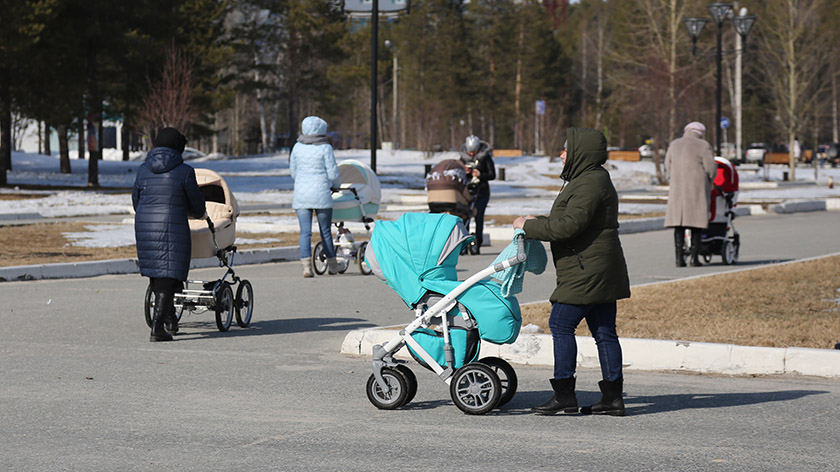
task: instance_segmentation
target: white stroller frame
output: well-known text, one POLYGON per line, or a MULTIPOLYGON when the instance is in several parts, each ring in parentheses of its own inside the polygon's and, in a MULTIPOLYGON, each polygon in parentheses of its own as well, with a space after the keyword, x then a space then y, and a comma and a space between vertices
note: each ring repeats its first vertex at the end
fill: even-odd
POLYGON ((525 262, 527 258, 522 234, 517 239, 517 255, 501 262, 491 265, 466 279, 426 310, 419 306, 415 309, 416 319, 385 344, 373 346, 373 372, 368 381, 368 397, 379 409, 395 409, 409 402, 416 392, 417 382, 411 370, 403 366, 405 362, 394 359, 393 355, 407 344, 449 387, 452 399, 458 408, 468 414, 483 414, 500 405, 503 396, 508 393, 511 398, 515 392, 515 384, 510 386, 514 391, 504 392, 496 368, 500 367, 514 384, 515 374, 509 364, 498 358, 487 358, 506 365, 488 365, 480 361, 468 363, 456 370, 453 349, 450 341, 449 322, 441 322, 444 344, 444 356, 448 367, 444 368, 410 335, 418 329, 429 326, 435 317, 445 321, 448 312, 458 304, 457 297, 480 281, 496 273, 525 262), (385 377, 393 380, 396 385, 389 383, 385 377))
MULTIPOLYGON (((216 256, 220 267, 225 267, 226 271, 222 278, 214 281, 189 280, 185 281, 183 292, 176 292, 174 296, 175 316, 179 322, 185 310, 194 313, 202 313, 209 310, 214 310, 217 328, 223 332, 228 331, 231 325, 234 314, 239 327, 246 328, 250 323, 253 312, 253 289, 250 281, 238 277, 233 269, 235 255, 237 251, 236 246, 232 245, 223 249, 219 248, 216 239, 216 231, 213 223, 209 216, 205 219, 211 233, 216 256), (200 289, 189 289, 191 284, 200 286, 200 289), (235 297, 232 287, 238 284, 235 297), (227 281, 228 276, 232 277, 231 282, 227 281)), ((145 315, 147 324, 151 327, 154 304, 154 294, 150 283, 147 289, 145 307, 145 315)))
MULTIPOLYGON (((344 226, 344 220, 332 223, 338 229, 333 239, 335 256, 340 266, 338 272, 344 274, 353 259, 357 262, 360 272, 364 275, 369 275, 373 272, 364 260, 364 254, 369 242, 356 243, 350 230, 344 226)), ((323 275, 327 270, 327 265, 323 242, 319 241, 315 246, 312 253, 312 261, 314 272, 319 275, 323 275)), ((370 232, 370 224, 375 220, 368 216, 356 188, 352 187, 353 183, 346 183, 341 185, 340 190, 332 189, 332 193, 337 193, 343 190, 348 190, 352 192, 358 205, 362 217, 361 221, 364 225, 366 231, 370 232)))

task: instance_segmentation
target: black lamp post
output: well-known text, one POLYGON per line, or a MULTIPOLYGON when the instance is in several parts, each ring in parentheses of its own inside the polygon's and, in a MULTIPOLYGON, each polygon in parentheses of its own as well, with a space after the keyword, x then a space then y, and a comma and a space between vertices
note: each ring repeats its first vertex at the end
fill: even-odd
MULTIPOLYGON (((721 116, 722 71, 722 29, 724 21, 732 14, 732 3, 719 3, 712 3, 707 6, 717 27, 716 73, 716 128, 716 151, 720 156, 721 150, 721 134, 720 130, 721 116)), ((696 39, 703 26, 707 20, 700 18, 686 18, 684 21, 694 44, 693 52, 696 53, 696 39)))

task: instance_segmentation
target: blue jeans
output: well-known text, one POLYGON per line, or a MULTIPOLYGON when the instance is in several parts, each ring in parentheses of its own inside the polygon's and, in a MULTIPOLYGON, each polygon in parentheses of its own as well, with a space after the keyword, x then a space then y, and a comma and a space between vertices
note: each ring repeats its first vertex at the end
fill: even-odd
POLYGON ((602 304, 584 305, 553 303, 549 324, 553 339, 555 364, 554 373, 554 378, 569 378, 575 376, 577 356, 577 347, 574 333, 576 328, 582 320, 586 319, 587 324, 596 342, 603 379, 611 381, 622 379, 622 353, 616 330, 616 301, 602 304))
POLYGON ((296 210, 300 229, 300 237, 299 241, 300 251, 300 258, 302 259, 311 257, 312 213, 315 212, 319 225, 321 239, 324 244, 324 252, 327 258, 331 258, 335 257, 335 252, 331 234, 332 208, 327 209, 300 209, 296 210))

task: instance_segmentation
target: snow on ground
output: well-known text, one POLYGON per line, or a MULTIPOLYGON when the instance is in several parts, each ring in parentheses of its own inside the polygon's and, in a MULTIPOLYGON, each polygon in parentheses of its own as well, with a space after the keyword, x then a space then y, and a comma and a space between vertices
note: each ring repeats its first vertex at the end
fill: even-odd
MULTIPOLYGON (((82 191, 87 185, 87 161, 71 158, 72 174, 59 174, 59 157, 13 151, 12 159, 13 169, 7 175, 9 185, 26 185, 78 187, 80 191, 64 190, 23 191, 17 188, 0 188, 0 193, 44 194, 45 198, 0 200, 0 218, 5 214, 38 214, 45 218, 103 215, 127 215, 124 224, 89 226, 90 232, 66 234, 74 245, 90 247, 110 247, 134 244, 130 190, 143 157, 143 153, 132 153, 130 161, 119 161, 119 154, 111 150, 108 159, 99 162, 99 181, 104 190, 98 192, 82 191)), ((487 211, 488 215, 546 214, 563 182, 558 178, 563 166, 544 157, 525 156, 494 158, 497 168, 505 168, 506 180, 491 181, 492 197, 487 211)), ((225 158, 215 155, 187 161, 193 166, 211 169, 221 174, 233 191, 240 205, 265 204, 290 207, 293 185, 288 166, 288 154, 235 158, 225 158)), ((423 211, 425 206, 424 167, 448 158, 458 158, 455 152, 436 153, 429 157, 418 151, 399 150, 392 152, 378 151, 377 169, 382 187, 383 205, 380 217, 395 218, 405 211, 423 211)), ((840 169, 800 167, 795 171, 798 185, 775 188, 752 188, 765 180, 764 168, 748 171, 745 166, 739 175, 742 184, 739 199, 743 202, 840 198, 840 169), (828 188, 829 178, 838 183, 836 188, 828 188)), ((623 195, 652 193, 665 194, 657 185, 654 164, 648 161, 638 162, 610 161, 607 166, 616 187, 623 195)), ((280 228, 297 228, 297 221, 290 209, 288 215, 256 216, 242 215, 238 221, 238 242, 275 242, 270 238, 257 240, 245 239, 247 232, 276 232, 280 228)), ((621 214, 639 214, 665 211, 665 204, 620 203, 621 214)), ((336 152, 337 160, 356 159, 369 164, 370 150, 340 150, 336 152)), ((786 166, 772 166, 765 174, 769 182, 782 182, 786 166)), ((360 224, 350 230, 364 229, 360 224)))

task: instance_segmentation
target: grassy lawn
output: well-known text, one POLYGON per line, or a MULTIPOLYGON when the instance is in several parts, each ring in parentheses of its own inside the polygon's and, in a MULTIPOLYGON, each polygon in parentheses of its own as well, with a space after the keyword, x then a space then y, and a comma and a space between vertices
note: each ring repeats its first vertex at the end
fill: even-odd
MULTIPOLYGON (((840 339, 840 280, 837 275, 840 264, 840 255, 825 258, 718 275, 633 288, 629 299, 618 301, 618 327, 619 337, 678 340, 772 347, 832 348, 840 339)), ((533 323, 541 327, 547 334, 550 304, 546 302, 523 306, 523 324, 533 323)), ((588 336, 589 332, 584 321, 576 334, 588 336)))

